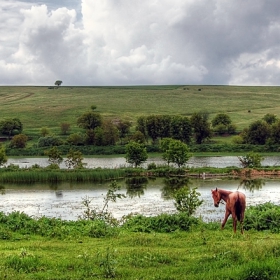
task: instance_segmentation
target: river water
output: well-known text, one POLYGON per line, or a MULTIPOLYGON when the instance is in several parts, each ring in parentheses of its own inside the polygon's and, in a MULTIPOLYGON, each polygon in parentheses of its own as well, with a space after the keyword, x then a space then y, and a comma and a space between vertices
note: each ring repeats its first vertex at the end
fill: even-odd
MULTIPOLYGON (((82 203, 84 199, 91 199, 91 209, 101 210, 104 204, 104 197, 108 189, 109 183, 103 184, 77 184, 64 183, 57 185, 42 184, 22 185, 18 185, 6 184, 0 185, 0 211, 7 213, 15 211, 23 212, 31 216, 38 217, 45 216, 59 218, 66 220, 76 220, 83 215, 85 208, 82 203)), ((186 184, 191 187, 196 187, 198 192, 200 192, 203 203, 197 211, 196 216, 200 216, 205 221, 221 221, 224 215, 224 204, 218 208, 214 208, 211 196, 211 190, 217 187, 233 191, 238 189, 246 194, 247 198, 247 205, 254 205, 267 202, 280 203, 280 179, 271 179, 247 181, 220 179, 191 179, 186 184)), ((139 184, 123 181, 118 182, 121 187, 121 191, 126 197, 110 203, 108 209, 116 218, 120 218, 131 213, 137 213, 149 216, 153 216, 162 213, 175 213, 176 211, 172 197, 172 185, 160 177, 155 180, 150 180, 139 184)), ((188 166, 202 167, 203 166, 221 167, 230 166, 239 166, 239 161, 237 157, 194 157, 188 162, 188 166)), ((115 168, 126 165, 125 158, 86 158, 84 161, 89 169, 98 167, 107 168, 115 168)), ((17 158, 15 159, 9 159, 8 164, 15 164, 23 168, 38 164, 42 166, 48 166, 47 158, 17 158)), ((267 157, 262 163, 262 165, 277 165, 280 161, 280 157, 267 157)), ((164 164, 160 158, 151 158, 148 162, 154 162, 157 164, 164 164)))
MULTIPOLYGON (((46 185, 42 184, 22 185, 14 185, 6 184, 1 186, 0 205, 0 210, 6 213, 10 213, 14 211, 19 211, 35 217, 45 216, 59 218, 66 220, 76 220, 83 215, 85 208, 82 203, 86 198, 91 200, 91 208, 100 211, 104 204, 104 197, 107 191, 109 183, 105 184, 76 184, 64 183, 59 185, 46 185)), ((203 204, 198 209, 196 216, 201 216, 204 221, 220 221, 223 217, 225 209, 223 204, 218 208, 214 208, 211 196, 211 190, 217 187, 233 191, 238 189, 247 195, 247 205, 254 205, 269 202, 269 201, 279 205, 280 199, 280 180, 273 179, 259 180, 248 186, 248 182, 244 184, 239 180, 226 180, 192 179, 186 184, 192 187, 197 187, 197 191, 199 191, 203 200, 203 204)), ((149 216, 153 216, 162 213, 176 213, 173 199, 171 198, 172 188, 164 182, 164 179, 160 178, 155 180, 151 180, 143 185, 129 185, 123 181, 118 182, 122 187, 120 193, 126 195, 126 198, 119 199, 115 202, 109 202, 108 211, 112 213, 118 219, 125 215, 132 213, 137 213, 149 216)))
MULTIPOLYGON (((219 168, 231 166, 241 167, 240 162, 237 156, 212 156, 208 157, 191 157, 185 166, 194 167, 215 167, 219 168)), ((124 157, 108 158, 84 158, 83 162, 86 168, 99 168, 97 167, 106 168, 113 168, 126 167, 130 166, 126 161, 124 157)), ((48 158, 44 157, 39 158, 9 158, 7 164, 7 165, 12 164, 18 165, 20 168, 30 167, 35 164, 45 167, 49 165, 48 158)), ((280 165, 280 156, 269 156, 264 158, 261 165, 265 166, 275 166, 280 165)), ((156 163, 157 165, 166 164, 161 157, 150 157, 143 165, 143 167, 147 167, 148 164, 152 163, 156 163)), ((59 166, 62 168, 66 168, 64 162, 59 166)))

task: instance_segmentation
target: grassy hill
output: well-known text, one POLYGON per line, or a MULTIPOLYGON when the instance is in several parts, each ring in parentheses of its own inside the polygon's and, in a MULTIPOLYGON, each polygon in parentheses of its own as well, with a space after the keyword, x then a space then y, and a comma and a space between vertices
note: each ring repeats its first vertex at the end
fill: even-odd
POLYGON ((193 113, 201 110, 209 112, 211 120, 217 113, 223 112, 228 114, 237 126, 237 130, 240 130, 247 126, 253 121, 261 118, 268 112, 279 116, 280 100, 280 87, 255 87, 233 86, 147 86, 113 87, 71 87, 63 86, 58 89, 50 89, 47 87, 25 86, 9 87, 0 87, 1 119, 16 117, 22 121, 25 134, 37 134, 42 127, 49 127, 53 133, 60 131, 60 122, 66 122, 70 123, 72 132, 78 129, 76 123, 77 118, 89 109, 91 105, 97 106, 97 111, 107 118, 119 118, 135 122, 139 116, 153 114, 177 114, 189 116, 193 113))

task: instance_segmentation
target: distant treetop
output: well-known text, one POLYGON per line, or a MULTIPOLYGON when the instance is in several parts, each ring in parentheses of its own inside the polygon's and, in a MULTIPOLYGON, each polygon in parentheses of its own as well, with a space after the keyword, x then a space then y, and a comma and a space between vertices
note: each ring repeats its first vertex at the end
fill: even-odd
POLYGON ((59 87, 62 83, 62 81, 61 80, 57 80, 55 83, 55 85, 59 87))

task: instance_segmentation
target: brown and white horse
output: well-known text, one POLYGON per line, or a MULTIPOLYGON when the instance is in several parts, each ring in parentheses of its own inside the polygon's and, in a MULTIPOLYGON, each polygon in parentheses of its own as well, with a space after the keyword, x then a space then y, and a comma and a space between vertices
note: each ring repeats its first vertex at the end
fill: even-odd
POLYGON ((243 235, 243 224, 246 205, 246 196, 242 193, 237 191, 235 192, 219 189, 216 188, 215 190, 211 190, 212 194, 212 197, 214 201, 214 206, 219 208, 219 204, 222 199, 226 204, 225 208, 226 208, 225 216, 223 221, 222 224, 222 229, 223 229, 226 223, 229 216, 230 215, 232 215, 234 233, 236 233, 237 220, 238 221, 239 221, 241 225, 241 232, 243 235))

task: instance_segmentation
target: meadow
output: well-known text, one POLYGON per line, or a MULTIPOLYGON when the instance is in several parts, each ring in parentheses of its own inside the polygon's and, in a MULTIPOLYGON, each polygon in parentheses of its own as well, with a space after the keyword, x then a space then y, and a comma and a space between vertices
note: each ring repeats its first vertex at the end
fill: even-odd
MULTIPOLYGON (((165 215, 153 218, 145 218, 141 216, 127 226, 109 226, 100 220, 94 221, 82 220, 74 222, 68 222, 43 217, 36 221, 21 213, 13 213, 8 216, 0 215, 0 245, 1 255, 0 278, 25 280, 36 279, 70 280, 79 279, 154 279, 167 280, 188 279, 192 280, 237 279, 247 280, 254 279, 280 279, 280 235, 271 230, 279 231, 279 226, 262 228, 262 231, 255 231, 247 221, 248 228, 242 236, 240 232, 233 234, 230 220, 225 229, 221 232, 219 223, 204 223, 181 216, 177 225, 175 220, 181 215, 172 217, 165 215)), ((279 213, 279 208, 272 207, 271 211, 279 213)), ((265 215, 261 219, 265 219, 269 217, 265 215)))
POLYGON ((60 133, 60 124, 65 121, 71 125, 71 133, 79 130, 76 123, 79 116, 90 109, 90 105, 96 105, 97 111, 105 118, 129 120, 134 124, 139 116, 154 114, 165 114, 190 116, 193 112, 208 111, 211 120, 217 113, 227 113, 239 131, 257 119, 261 119, 265 114, 270 113, 279 116, 280 100, 280 87, 267 87, 221 86, 174 86, 142 86, 120 87, 74 87, 62 86, 57 89, 50 89, 46 87, 26 86, 8 87, 0 86, 1 119, 17 117, 23 122, 24 133, 28 135, 37 135, 42 127, 49 127, 53 133, 60 133))

